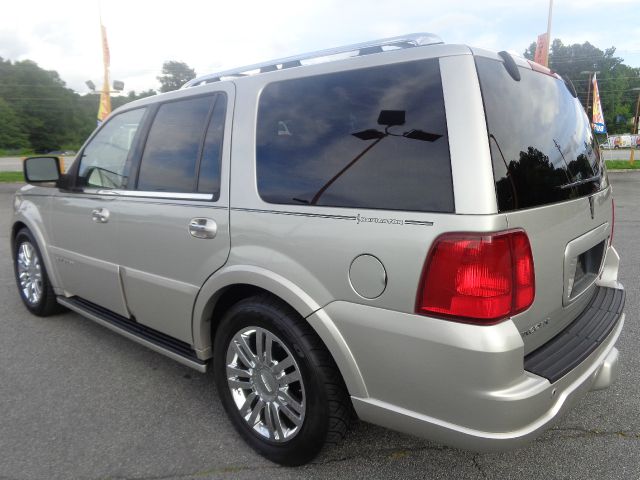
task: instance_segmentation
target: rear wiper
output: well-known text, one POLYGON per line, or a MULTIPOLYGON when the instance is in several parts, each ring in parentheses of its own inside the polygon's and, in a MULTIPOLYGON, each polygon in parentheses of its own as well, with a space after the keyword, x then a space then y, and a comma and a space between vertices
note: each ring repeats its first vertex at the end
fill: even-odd
POLYGON ((598 181, 598 183, 601 179, 601 175, 599 174, 594 176, 584 179, 570 183, 558 186, 561 190, 572 188, 589 183, 594 183, 592 182, 598 181))

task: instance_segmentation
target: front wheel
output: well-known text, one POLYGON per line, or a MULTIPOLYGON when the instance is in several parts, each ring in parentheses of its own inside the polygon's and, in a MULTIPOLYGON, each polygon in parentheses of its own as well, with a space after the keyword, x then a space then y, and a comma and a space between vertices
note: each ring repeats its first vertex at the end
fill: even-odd
POLYGON ((36 242, 31 233, 28 229, 24 228, 17 233, 14 245, 14 270, 17 284, 22 301, 29 311, 38 316, 48 316, 62 311, 62 307, 57 303, 55 294, 48 277, 46 269, 36 242))
POLYGON ((218 391, 224 406, 235 428, 252 447, 265 457, 277 463, 292 466, 306 463, 316 456, 326 442, 335 443, 342 439, 350 422, 352 408, 344 383, 330 354, 310 326, 288 306, 267 295, 262 295, 240 301, 226 312, 217 331, 214 344, 214 375, 218 391))

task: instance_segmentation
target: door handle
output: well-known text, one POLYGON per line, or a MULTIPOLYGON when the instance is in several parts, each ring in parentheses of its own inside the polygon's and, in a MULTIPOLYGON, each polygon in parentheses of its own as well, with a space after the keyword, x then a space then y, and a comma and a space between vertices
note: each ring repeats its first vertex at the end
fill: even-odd
POLYGON ((215 221, 211 219, 205 218, 194 218, 190 220, 188 230, 191 235, 196 238, 207 239, 212 239, 216 237, 217 231, 217 225, 215 221))
POLYGON ((98 208, 100 209, 95 209, 91 211, 92 220, 97 223, 107 223, 109 219, 110 215, 110 211, 105 208, 98 208))

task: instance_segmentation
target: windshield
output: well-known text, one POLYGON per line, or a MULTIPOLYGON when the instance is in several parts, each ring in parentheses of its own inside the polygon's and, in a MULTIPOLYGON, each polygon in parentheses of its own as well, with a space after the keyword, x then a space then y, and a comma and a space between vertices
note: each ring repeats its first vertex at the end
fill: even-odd
POLYGON ((476 56, 476 62, 486 114, 499 212, 516 210, 559 202, 592 194, 606 187, 607 181, 595 139, 591 131, 587 116, 578 100, 572 96, 563 81, 553 76, 520 67, 521 81, 516 81, 508 74, 501 61, 476 56))

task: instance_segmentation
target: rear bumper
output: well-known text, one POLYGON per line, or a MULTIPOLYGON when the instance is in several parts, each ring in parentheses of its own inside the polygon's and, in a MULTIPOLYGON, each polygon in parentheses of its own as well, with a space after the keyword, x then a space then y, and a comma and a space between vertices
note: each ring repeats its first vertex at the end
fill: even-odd
POLYGON ((450 445, 477 451, 501 450, 517 447, 536 437, 590 389, 606 388, 615 378, 618 370, 618 353, 615 344, 622 330, 625 316, 621 311, 617 312, 608 331, 582 360, 553 381, 523 369, 524 347, 520 335, 512 321, 489 327, 478 327, 335 301, 325 309, 347 344, 366 388, 366 395, 352 396, 354 407, 362 420, 450 445))

